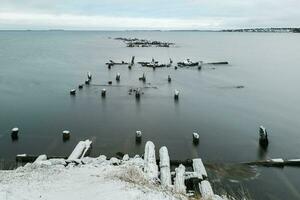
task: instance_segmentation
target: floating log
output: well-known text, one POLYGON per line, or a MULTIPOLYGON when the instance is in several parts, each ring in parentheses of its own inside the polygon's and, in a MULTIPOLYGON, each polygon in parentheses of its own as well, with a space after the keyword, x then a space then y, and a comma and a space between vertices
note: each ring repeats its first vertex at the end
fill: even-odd
POLYGON ((178 168, 175 169, 176 174, 174 182, 174 186, 175 192, 181 193, 185 194, 186 192, 186 187, 184 181, 185 181, 184 176, 185 172, 185 168, 181 163, 178 168))
POLYGON ((158 177, 158 167, 156 163, 155 149, 155 145, 150 141, 148 141, 145 146, 144 161, 145 162, 144 171, 149 178, 152 179, 157 179, 158 177))
POLYGON ((162 147, 161 147, 159 151, 160 163, 159 162, 160 168, 160 178, 162 186, 168 187, 171 186, 171 182, 170 165, 170 160, 168 152, 168 149, 164 146, 162 147))
POLYGON ((73 151, 70 155, 67 160, 70 161, 74 161, 78 159, 82 159, 88 152, 90 150, 92 141, 88 140, 84 140, 86 141, 80 141, 76 146, 73 151))
POLYGON ((142 132, 140 131, 136 131, 136 142, 139 142, 140 144, 142 137, 142 132))
POLYGON ((101 96, 104 97, 106 96, 106 89, 104 87, 101 91, 101 96))
POLYGON ((72 89, 71 91, 70 89, 70 95, 76 95, 76 89, 72 89))
POLYGON ((199 184, 199 188, 202 198, 206 200, 211 199, 214 197, 214 193, 212 188, 210 182, 206 180, 204 180, 199 184))
POLYGON ((300 166, 300 159, 291 159, 285 160, 281 158, 274 158, 276 159, 271 159, 255 161, 251 162, 242 163, 242 164, 253 165, 257 165, 269 167, 276 167, 293 166, 300 166))
POLYGON ((83 84, 80 84, 78 87, 78 89, 82 89, 83 88, 83 84))
POLYGON ((196 175, 199 179, 203 180, 207 178, 207 173, 202 161, 202 159, 198 158, 197 159, 193 159, 193 169, 196 174, 196 175))
POLYGON ((70 136, 70 131, 66 130, 65 129, 62 133, 63 137, 63 140, 69 140, 70 136))
POLYGON ((174 99, 177 100, 179 99, 179 92, 180 91, 176 90, 174 92, 174 99))

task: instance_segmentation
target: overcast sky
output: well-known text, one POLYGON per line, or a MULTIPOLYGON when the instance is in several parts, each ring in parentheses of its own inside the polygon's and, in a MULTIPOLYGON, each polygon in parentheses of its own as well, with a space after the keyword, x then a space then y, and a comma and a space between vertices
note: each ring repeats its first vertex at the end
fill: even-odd
POLYGON ((300 0, 0 0, 0 29, 92 29, 101 30, 148 29, 213 29, 236 28, 271 27, 300 27, 300 0))

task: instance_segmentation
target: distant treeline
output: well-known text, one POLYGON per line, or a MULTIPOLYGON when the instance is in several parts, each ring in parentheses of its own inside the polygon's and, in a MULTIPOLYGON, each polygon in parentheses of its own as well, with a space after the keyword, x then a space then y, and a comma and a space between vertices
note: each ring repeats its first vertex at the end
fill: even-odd
POLYGON ((287 32, 296 33, 300 33, 300 28, 252 28, 248 29, 232 29, 220 30, 223 32, 287 32))

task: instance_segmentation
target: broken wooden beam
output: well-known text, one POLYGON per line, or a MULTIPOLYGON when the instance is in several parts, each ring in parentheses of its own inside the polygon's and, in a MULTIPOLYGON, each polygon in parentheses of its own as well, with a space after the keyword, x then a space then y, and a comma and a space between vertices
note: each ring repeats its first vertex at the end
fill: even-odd
POLYGON ((76 146, 70 155, 67 160, 69 161, 73 161, 75 160, 82 159, 86 154, 87 156, 88 151, 90 150, 92 141, 88 140, 84 140, 86 141, 80 141, 76 146))

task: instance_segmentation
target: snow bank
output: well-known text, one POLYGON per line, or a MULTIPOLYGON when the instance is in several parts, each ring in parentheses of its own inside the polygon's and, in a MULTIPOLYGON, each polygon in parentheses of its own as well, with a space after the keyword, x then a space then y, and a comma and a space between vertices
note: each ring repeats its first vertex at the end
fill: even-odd
POLYGON ((111 200, 118 199, 127 200, 131 199, 160 200, 188 199, 185 195, 178 194, 164 188, 158 184, 148 180, 150 179, 143 171, 144 164, 143 159, 138 156, 131 158, 125 156, 123 160, 113 159, 107 160, 105 156, 100 156, 96 158, 83 157, 81 164, 71 163, 67 165, 64 159, 54 159, 46 160, 43 155, 38 161, 10 171, 0 171, 0 197, 5 197, 5 200, 67 200, 65 199, 80 200, 90 199, 97 200, 111 200))

